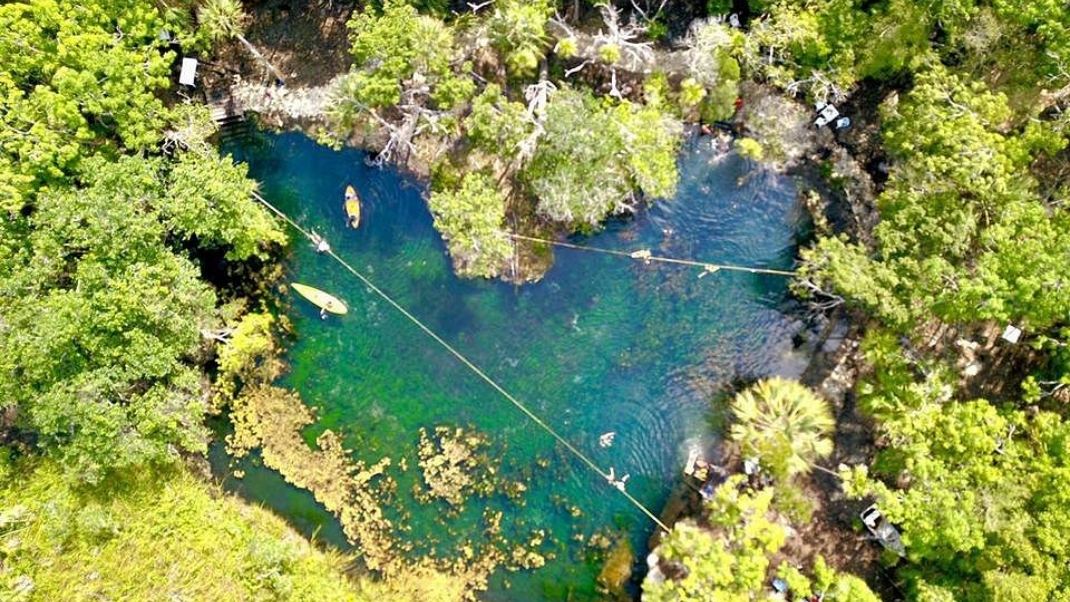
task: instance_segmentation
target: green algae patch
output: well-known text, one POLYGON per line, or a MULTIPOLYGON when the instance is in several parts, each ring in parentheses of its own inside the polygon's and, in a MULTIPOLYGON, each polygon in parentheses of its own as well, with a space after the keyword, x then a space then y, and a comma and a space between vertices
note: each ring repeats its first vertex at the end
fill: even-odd
POLYGON ((62 477, 59 468, 48 462, 26 463, 0 483, 0 600, 211 600, 223 602, 252 600, 339 601, 363 602, 369 599, 342 574, 350 560, 341 554, 320 551, 267 510, 247 504, 197 479, 185 470, 137 471, 111 477, 103 485, 91 488, 77 486, 62 477))
POLYGON ((295 392, 270 385, 258 385, 245 390, 233 403, 230 417, 236 430, 227 440, 229 453, 239 458, 256 448, 260 448, 265 465, 279 471, 289 483, 312 492, 316 499, 340 519, 347 538, 361 550, 364 563, 372 570, 383 570, 394 562, 397 555, 392 522, 384 516, 378 493, 392 491, 397 485, 383 473, 390 464, 390 458, 384 458, 370 466, 351 459, 349 452, 343 448, 340 438, 328 429, 315 440, 319 449, 309 448, 301 434, 303 429, 315 421, 314 415, 295 392))
POLYGON ((430 436, 426 429, 420 429, 420 440, 418 449, 419 461, 423 476, 424 487, 414 492, 420 501, 428 501, 433 498, 441 498, 454 507, 462 506, 467 498, 473 495, 486 496, 495 491, 495 477, 497 466, 491 462, 486 450, 489 444, 485 435, 459 428, 437 427, 430 436))
POLYGON ((598 583, 611 595, 620 597, 624 592, 624 587, 630 578, 634 561, 634 552, 630 540, 626 537, 621 537, 611 549, 597 578, 598 583))
MULTIPOLYGON (((371 464, 355 459, 336 434, 325 429, 310 448, 301 433, 315 422, 315 415, 294 391, 260 383, 246 388, 231 403, 230 417, 235 431, 227 440, 228 452, 238 459, 258 448, 266 466, 278 471, 290 484, 310 491, 318 502, 338 518, 346 537, 358 551, 364 566, 382 578, 379 586, 406 599, 432 602, 474 599, 475 592, 486 589, 489 577, 499 566, 512 570, 539 568, 547 561, 538 550, 545 544, 545 531, 536 530, 514 542, 503 536, 500 512, 483 511, 481 537, 459 543, 450 555, 438 554, 433 546, 422 555, 403 535, 411 529, 404 513, 392 521, 385 512, 397 492, 397 480, 387 472, 393 461, 385 457, 371 464)), ((490 444, 485 434, 460 428, 436 427, 431 434, 422 429, 416 451, 423 478, 415 493, 426 503, 441 500, 448 504, 448 517, 459 515, 468 499, 485 498, 510 485, 514 491, 523 489, 518 483, 500 479, 498 462, 491 460, 490 444)), ((403 460, 398 464, 403 473, 407 468, 403 460)))

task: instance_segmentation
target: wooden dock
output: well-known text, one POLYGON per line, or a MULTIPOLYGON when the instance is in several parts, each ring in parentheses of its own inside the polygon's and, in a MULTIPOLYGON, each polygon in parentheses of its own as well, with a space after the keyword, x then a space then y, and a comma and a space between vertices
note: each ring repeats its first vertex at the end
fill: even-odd
POLYGON ((236 99, 227 92, 211 96, 208 100, 208 105, 212 119, 220 129, 233 124, 245 121, 245 109, 236 99))

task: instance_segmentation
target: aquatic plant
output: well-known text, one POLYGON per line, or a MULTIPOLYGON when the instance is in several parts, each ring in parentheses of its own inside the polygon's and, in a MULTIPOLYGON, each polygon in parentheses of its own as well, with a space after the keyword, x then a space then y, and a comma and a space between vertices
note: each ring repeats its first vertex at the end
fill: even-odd
POLYGON ((485 452, 489 444, 485 435, 463 429, 439 426, 434 429, 433 435, 429 435, 426 429, 420 429, 420 440, 418 448, 419 464, 423 473, 425 499, 439 498, 456 507, 462 506, 470 495, 487 496, 495 490, 494 476, 499 469, 485 452))
POLYGON ((269 385, 260 385, 247 389, 233 404, 231 416, 235 431, 227 440, 228 452, 239 458, 256 448, 260 449, 266 465, 279 471, 288 482, 310 491, 328 510, 338 515, 347 537, 362 549, 364 561, 371 570, 385 570, 397 556, 397 545, 393 536, 393 525, 385 516, 376 496, 378 481, 386 481, 385 488, 391 487, 390 478, 384 474, 391 462, 389 458, 383 458, 371 466, 352 459, 336 434, 327 430, 316 439, 318 450, 309 449, 301 435, 301 430, 314 422, 313 414, 293 391, 269 385))

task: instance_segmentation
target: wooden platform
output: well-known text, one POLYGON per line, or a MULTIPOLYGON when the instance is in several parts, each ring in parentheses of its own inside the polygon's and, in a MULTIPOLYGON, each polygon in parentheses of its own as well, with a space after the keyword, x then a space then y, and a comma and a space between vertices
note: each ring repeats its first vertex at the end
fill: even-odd
POLYGON ((209 97, 208 104, 212 120, 221 128, 234 123, 245 121, 245 112, 244 107, 231 96, 228 92, 209 97))

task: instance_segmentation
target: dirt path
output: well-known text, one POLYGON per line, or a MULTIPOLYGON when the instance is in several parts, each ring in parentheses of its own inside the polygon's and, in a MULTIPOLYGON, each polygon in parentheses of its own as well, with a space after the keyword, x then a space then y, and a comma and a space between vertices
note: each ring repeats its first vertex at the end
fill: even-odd
POLYGON ((335 92, 334 92, 344 75, 337 75, 325 84, 305 87, 282 86, 278 87, 271 83, 243 80, 234 83, 230 88, 231 96, 242 109, 259 114, 263 123, 275 127, 289 127, 295 125, 306 126, 323 123, 326 113, 332 104, 335 92))
POLYGON ((276 0, 263 3, 251 10, 246 36, 250 42, 283 77, 285 85, 279 86, 267 67, 238 42, 231 42, 217 49, 213 68, 205 72, 205 81, 207 98, 231 98, 237 109, 258 114, 264 126, 278 128, 306 128, 323 123, 325 114, 332 103, 333 93, 342 75, 348 72, 352 61, 345 24, 356 7, 333 2, 292 2, 276 0))
MULTIPOLYGON (((249 40, 263 50, 266 58, 283 73, 288 87, 293 88, 315 88, 327 84, 339 74, 347 72, 352 62, 346 28, 346 23, 356 8, 353 4, 323 0, 302 2, 275 0, 262 3, 251 12, 252 21, 247 31, 249 40)), ((253 66, 253 72, 262 71, 253 66)))

